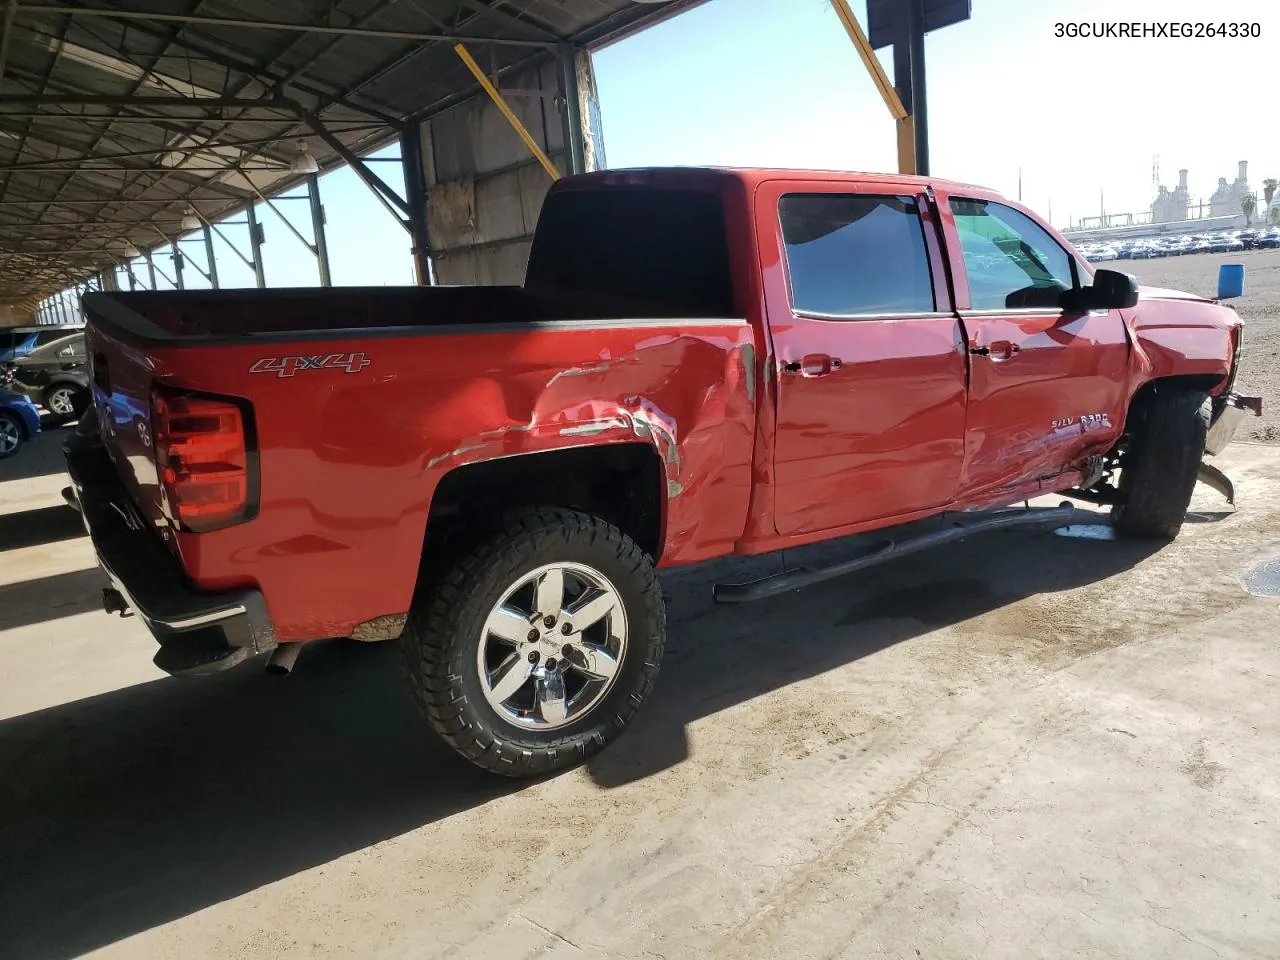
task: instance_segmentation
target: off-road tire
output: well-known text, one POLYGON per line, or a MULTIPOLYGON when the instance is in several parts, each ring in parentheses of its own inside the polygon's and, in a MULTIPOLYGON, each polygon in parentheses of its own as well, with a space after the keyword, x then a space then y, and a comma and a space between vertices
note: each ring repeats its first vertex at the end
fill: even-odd
POLYGON ((656 680, 665 644, 665 608, 653 561, 630 537, 601 519, 575 511, 549 507, 523 510, 499 517, 489 529, 455 552, 433 582, 422 585, 399 643, 404 670, 412 692, 427 720, 444 741, 471 763, 496 774, 521 778, 543 776, 581 763, 617 738, 646 700, 656 680), (514 581, 543 565, 561 562, 584 563, 605 574, 615 587, 626 615, 629 638, 614 681, 599 703, 570 725, 547 731, 532 730, 505 720, 485 699, 477 667, 477 653, 487 615, 514 581))
POLYGON ((1133 537, 1174 540, 1181 529, 1195 486, 1204 451, 1209 418, 1207 396, 1204 391, 1183 387, 1157 386, 1142 401, 1129 426, 1130 440, 1123 459, 1119 486, 1122 502, 1112 509, 1113 524, 1118 532, 1133 537))

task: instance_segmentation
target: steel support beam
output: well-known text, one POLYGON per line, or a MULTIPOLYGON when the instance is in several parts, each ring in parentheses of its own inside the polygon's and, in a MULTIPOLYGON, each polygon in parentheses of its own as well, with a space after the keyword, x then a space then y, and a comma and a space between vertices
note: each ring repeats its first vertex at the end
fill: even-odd
POLYGON ((212 232, 210 224, 202 219, 202 229, 208 268, 208 275, 211 285, 215 289, 219 289, 220 285, 218 275, 212 232))
POLYGON ((15 16, 18 10, 19 0, 6 0, 3 20, 0 24, 0 84, 2 84, 7 64, 15 16))
POLYGON ((146 11, 38 5, 25 5, 20 11, 25 15, 62 15, 82 17, 103 17, 111 19, 133 19, 239 28, 248 28, 360 37, 372 39, 389 39, 422 42, 452 42, 468 41, 510 46, 551 48, 555 46, 554 41, 470 36, 370 29, 233 18, 151 12, 146 11))
POLYGON ((493 19, 510 28, 520 30, 528 34, 533 38, 543 40, 555 44, 560 38, 543 25, 531 23, 491 6, 483 0, 458 0, 463 6, 485 17, 493 19))
MULTIPOLYGON (((296 102, 283 97, 263 98, 152 96, 127 96, 72 93, 54 94, 9 94, 4 97, 4 105, 17 104, 37 106, 78 106, 127 107, 131 108, 158 107, 201 109, 274 109, 291 114, 287 119, 299 117, 302 107, 296 102)), ((64 13, 75 12, 75 8, 61 8, 64 13)))
POLYGON ((246 211, 249 230, 252 256, 252 266, 255 276, 256 286, 263 289, 266 285, 264 265, 262 255, 262 248, 264 237, 261 226, 257 218, 254 203, 250 202, 247 206, 246 211))
POLYGON ((558 51, 558 90, 561 101, 560 115, 563 140, 567 160, 566 166, 570 175, 584 173, 586 169, 585 150, 582 126, 581 104, 576 62, 577 52, 571 43, 562 43, 558 51))
MULTIPOLYGON (((252 259, 244 255, 233 241, 222 231, 217 223, 213 223, 206 221, 214 233, 223 240, 232 251, 250 270, 254 270, 254 263, 252 259)), ((237 223, 247 223, 247 221, 234 221, 237 223)), ((224 225, 231 221, 223 221, 224 225)))
POLYGON ((473 75, 484 91, 511 126, 515 132, 553 181, 560 179, 561 174, 506 102, 500 93, 462 43, 454 45, 454 50, 473 75))
POLYGON ((430 254, 430 242, 428 224, 428 191, 422 146, 423 125, 415 122, 404 129, 400 137, 402 166, 409 210, 408 215, 416 280, 419 285, 431 285, 434 280, 430 254))
MULTIPOLYGON (((184 145, 159 145, 148 149, 109 154, 84 154, 77 156, 27 161, 2 167, 0 169, 15 172, 30 170, 53 169, 66 164, 108 163, 116 161, 171 154, 192 154, 226 148, 260 147, 297 139, 297 133, 291 130, 287 133, 268 137, 239 141, 224 141, 213 139, 209 142, 184 145)), ((174 166, 161 168, 179 172, 196 168, 174 166)), ((121 166, 122 170, 133 170, 137 167, 121 166)), ((181 134, 194 139, 200 135, 181 134)))
POLYGON ((879 92, 897 127, 898 141, 899 173, 914 174, 917 168, 914 147, 914 137, 911 126, 913 119, 888 77, 871 47, 865 34, 849 6, 848 0, 830 0, 831 4, 879 92))
POLYGON ((925 37, 926 31, 924 7, 924 0, 908 0, 906 21, 910 54, 911 116, 914 128, 915 173, 926 177, 930 170, 928 136, 925 55, 925 37))
POLYGON ((307 175, 308 196, 313 228, 314 244, 312 248, 316 258, 321 286, 328 287, 332 286, 329 257, 325 229, 325 213, 321 202, 318 176, 313 173, 307 175))
MULTIPOLYGON (((313 131, 336 153, 344 160, 375 194, 383 198, 384 202, 392 204, 403 214, 407 216, 410 212, 406 201, 379 177, 352 151, 326 128, 320 118, 313 114, 306 114, 304 118, 313 131)), ((397 214, 397 220, 402 219, 397 214)))

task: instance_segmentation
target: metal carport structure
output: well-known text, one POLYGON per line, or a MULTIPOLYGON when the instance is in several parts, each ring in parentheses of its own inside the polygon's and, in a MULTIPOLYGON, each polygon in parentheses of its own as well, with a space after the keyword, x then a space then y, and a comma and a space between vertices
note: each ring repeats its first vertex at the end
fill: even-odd
MULTIPOLYGON (((117 266, 183 238, 207 243, 219 220, 247 211, 251 261, 262 284, 254 203, 307 183, 318 214, 315 174, 349 163, 409 233, 420 281, 428 282, 432 261, 453 256, 456 276, 477 281, 510 280, 550 178, 490 102, 462 54, 472 55, 558 170, 575 173, 591 166, 594 91, 587 52, 704 1, 696 0, 288 0, 128 0, 90 4, 6 2, 0 20, 0 303, 28 313, 41 298, 75 284, 115 283, 117 266), (400 140, 406 187, 403 197, 358 157, 400 140)), ((327 281, 322 229, 309 245, 327 281)))

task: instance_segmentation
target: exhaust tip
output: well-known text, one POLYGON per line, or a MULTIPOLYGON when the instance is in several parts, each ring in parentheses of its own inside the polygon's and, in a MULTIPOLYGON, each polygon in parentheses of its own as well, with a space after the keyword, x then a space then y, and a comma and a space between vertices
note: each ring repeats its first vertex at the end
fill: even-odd
POLYGON ((279 645, 271 653, 266 666, 266 671, 272 675, 283 676, 290 674, 298 658, 301 649, 304 644, 300 642, 294 642, 279 645))

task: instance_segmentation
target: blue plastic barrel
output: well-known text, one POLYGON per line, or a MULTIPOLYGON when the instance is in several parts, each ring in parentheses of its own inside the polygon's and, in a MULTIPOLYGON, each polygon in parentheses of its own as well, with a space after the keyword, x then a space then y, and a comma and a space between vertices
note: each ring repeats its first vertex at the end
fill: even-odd
POLYGON ((1220 266, 1217 299, 1226 299, 1240 297, 1244 294, 1245 265, 1238 263, 1225 263, 1220 266))

